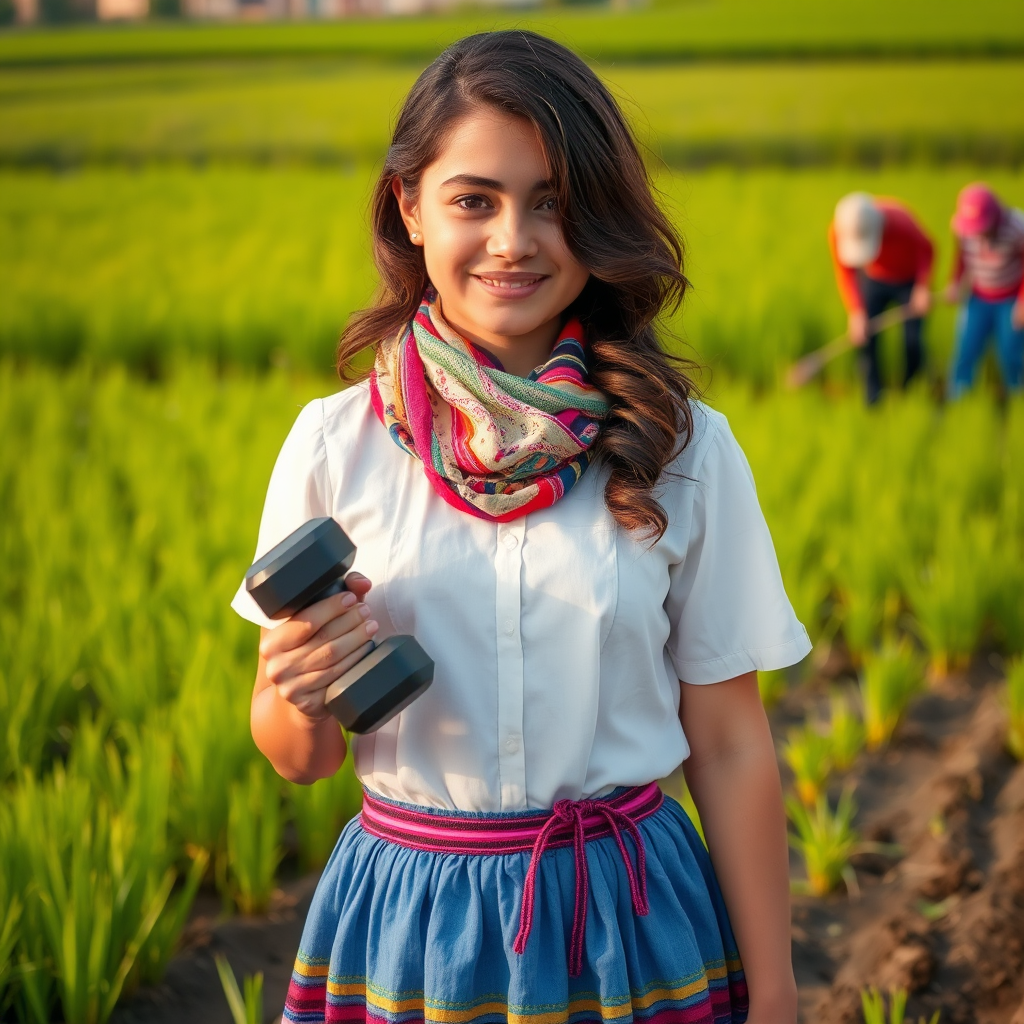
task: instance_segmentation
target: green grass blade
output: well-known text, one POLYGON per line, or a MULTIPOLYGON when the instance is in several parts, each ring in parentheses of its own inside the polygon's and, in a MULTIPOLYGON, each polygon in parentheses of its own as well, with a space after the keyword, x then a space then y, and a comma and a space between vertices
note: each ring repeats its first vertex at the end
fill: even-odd
POLYGON ((239 988, 236 977, 225 956, 218 953, 214 957, 223 990, 229 1006, 235 1024, 247 1024, 247 1016, 246 1003, 239 988))

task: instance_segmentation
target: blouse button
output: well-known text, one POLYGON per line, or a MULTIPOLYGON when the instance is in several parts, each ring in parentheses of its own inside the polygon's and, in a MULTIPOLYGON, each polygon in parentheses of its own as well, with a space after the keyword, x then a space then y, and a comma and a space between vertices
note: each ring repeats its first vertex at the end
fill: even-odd
POLYGON ((504 624, 504 631, 507 636, 513 636, 515 632, 515 624, 513 620, 507 619, 504 624))
POLYGON ((513 754, 517 752, 519 748, 519 742, 517 736, 511 736, 506 739, 505 747, 508 753, 513 754))
POLYGON ((514 550, 518 544, 518 540, 516 536, 510 533, 505 535, 503 542, 508 550, 514 550))

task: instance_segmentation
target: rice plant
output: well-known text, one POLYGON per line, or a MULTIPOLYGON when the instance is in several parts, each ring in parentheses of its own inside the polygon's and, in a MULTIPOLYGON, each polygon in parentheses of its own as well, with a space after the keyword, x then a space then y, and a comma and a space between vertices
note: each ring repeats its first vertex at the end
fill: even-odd
POLYGON ((156 984, 161 980, 172 957, 178 950, 181 937, 194 901, 207 870, 209 855, 205 849, 198 848, 191 851, 191 863, 179 887, 173 890, 166 907, 154 924, 152 930, 140 949, 137 960, 139 983, 144 984, 156 984))
POLYGON ((0 960, 0 1019, 8 1020, 12 1010, 15 1019, 33 1024, 46 1024, 59 1016, 51 962, 46 943, 40 903, 34 890, 32 851, 29 835, 22 832, 24 816, 18 813, 17 787, 8 787, 0 801, 0 928, 4 936, 3 956, 0 960))
POLYGON ((1020 468, 1024 463, 1024 401, 1017 399, 1009 404, 1004 421, 1004 433, 1001 442, 1003 485, 999 507, 1000 531, 999 544, 1004 557, 994 595, 992 612, 997 639, 1008 654, 1024 654, 1024 515, 1024 482, 1021 478, 1020 468))
POLYGON ((217 877, 224 879, 231 786, 237 780, 244 778, 247 767, 259 755, 250 737, 248 725, 249 688, 246 681, 241 686, 209 632, 204 629, 197 638, 172 714, 178 757, 176 765, 177 798, 174 809, 173 824, 178 836, 188 849, 208 851, 217 877))
POLYGON ((247 975, 244 980, 244 994, 239 988, 234 972, 224 955, 217 953, 214 958, 224 993, 228 1003, 234 1024, 263 1024, 263 972, 258 972, 254 975, 247 975))
MULTIPOLYGON (((996 641, 1007 654, 1024 654, 1024 527, 1024 489, 1011 474, 1007 481, 1000 501, 998 546, 1002 554, 1001 563, 995 567, 996 577, 993 582, 991 611, 996 641)), ((1005 462, 1009 467, 1017 453, 1013 450, 1014 435, 1017 430, 1024 436, 1024 415, 1016 416, 1010 414, 1006 432, 1007 440, 1005 462)), ((1024 437, 1018 443, 1024 451, 1024 437)))
POLYGON ((833 766, 832 745, 830 738, 824 735, 811 722, 806 722, 802 727, 790 729, 783 750, 783 757, 793 773, 798 796, 805 806, 814 806, 825 791, 825 787, 833 766))
POLYGON ((4 1011, 10 1003, 9 990, 16 974, 16 962, 14 958, 14 952, 20 936, 19 929, 22 907, 20 899, 9 891, 9 884, 0 881, 0 1014, 4 1011))
POLYGON ((769 709, 775 706, 786 692, 787 688, 786 674, 781 670, 771 670, 757 672, 758 689, 763 705, 769 709))
POLYGON ((922 688, 924 675, 922 662, 908 640, 886 643, 879 651, 866 657, 860 680, 860 690, 864 719, 866 745, 869 750, 874 750, 888 743, 901 719, 912 696, 922 688))
POLYGON ((865 728, 860 716, 852 709, 848 697, 840 692, 833 692, 830 697, 830 719, 828 736, 832 764, 838 772, 846 772, 851 768, 865 743, 865 728))
MULTIPOLYGON (((16 1019, 34 1024, 48 1024, 61 1016, 58 994, 53 973, 53 961, 49 954, 40 902, 33 894, 24 901, 20 924, 20 933, 11 961, 8 965, 8 990, 1 1005, 13 1008, 16 1019)), ((30 878, 30 873, 25 872, 22 877, 30 878)))
POLYGON ((939 529, 934 556, 917 573, 909 575, 907 586, 915 618, 931 658, 931 673, 936 678, 944 678, 952 669, 961 670, 966 667, 981 638, 983 624, 992 604, 994 590, 1004 555, 999 548, 997 520, 989 515, 972 515, 961 522, 953 510, 945 515, 939 529))
MULTIPOLYGON (((136 846, 151 851, 150 855, 170 865, 176 857, 168 834, 173 736, 168 727, 167 716, 154 711, 149 722, 141 730, 123 722, 114 729, 102 718, 84 716, 78 726, 67 767, 72 777, 85 780, 94 794, 102 794, 137 831, 136 846)), ((151 983, 160 979, 177 945, 209 860, 207 850, 192 848, 190 865, 181 884, 174 889, 141 947, 125 984, 128 989, 139 983, 151 983)))
POLYGON ((354 772, 352 758, 348 757, 339 770, 332 777, 319 780, 310 785, 287 784, 286 790, 297 835, 300 861, 306 870, 320 869, 325 865, 337 843, 342 828, 347 821, 359 813, 362 799, 362 788, 354 772))
MULTIPOLYGON (((176 876, 157 837, 129 814, 112 811, 106 800, 96 798, 85 779, 69 777, 59 765, 46 785, 37 786, 28 779, 15 793, 15 813, 19 828, 26 837, 43 938, 66 1024, 104 1024, 136 966, 136 960, 169 900, 176 876)), ((168 796, 163 794, 163 815, 168 796)))
POLYGON ((16 879, 14 863, 16 856, 14 848, 16 840, 11 814, 6 802, 0 802, 0 1016, 10 1003, 10 989, 15 979, 16 967, 14 952, 20 937, 20 928, 23 906, 20 895, 16 888, 16 879))
POLYGON ((837 572, 837 583, 840 593, 842 630, 846 645, 856 663, 861 661, 865 653, 877 644, 887 626, 892 629, 895 608, 899 606, 898 590, 894 587, 893 566, 898 564, 907 545, 899 491, 891 491, 860 505, 856 521, 846 530, 836 530, 836 538, 841 552, 837 572))
POLYGON ((1016 658, 1007 668, 1004 699, 1008 715, 1007 746, 1012 755, 1019 760, 1024 761, 1024 658, 1016 658))
POLYGON ((251 762, 244 781, 233 783, 231 789, 227 841, 227 864, 228 888, 239 910, 247 914, 261 913, 267 909, 276 886, 276 872, 283 855, 282 844, 281 782, 263 758, 251 762))
POLYGON ((786 799, 787 814, 796 831, 789 836, 791 846, 798 851, 804 860, 807 877, 807 888, 814 896, 823 896, 834 890, 841 881, 845 883, 849 894, 856 895, 859 891, 855 874, 850 863, 850 856, 858 842, 858 836, 852 826, 855 809, 851 791, 845 788, 833 813, 824 794, 819 796, 812 812, 801 802, 791 796, 786 799))
MULTIPOLYGON (((27 773, 10 790, 10 813, 0 814, 0 853, 4 877, 20 887, 22 928, 12 965, 18 1015, 37 1022, 52 1019, 51 992, 59 998, 60 1011, 67 1024, 103 1024, 121 995, 144 981, 158 980, 174 950, 205 868, 205 854, 193 863, 184 884, 175 891, 175 854, 168 841, 172 738, 157 716, 142 730, 123 724, 114 730, 101 718, 82 718, 66 766, 59 763, 42 783, 27 773)), ((0 916, 5 914, 0 890, 0 916)))
MULTIPOLYGON (((890 991, 888 1016, 886 1016, 885 996, 874 986, 861 990, 861 1000, 865 1024, 904 1024, 908 992, 904 989, 894 989, 890 991)), ((940 1017, 940 1011, 936 1010, 929 1020, 927 1024, 938 1024, 940 1017)), ((925 1024, 924 1018, 919 1018, 918 1024, 925 1024)))

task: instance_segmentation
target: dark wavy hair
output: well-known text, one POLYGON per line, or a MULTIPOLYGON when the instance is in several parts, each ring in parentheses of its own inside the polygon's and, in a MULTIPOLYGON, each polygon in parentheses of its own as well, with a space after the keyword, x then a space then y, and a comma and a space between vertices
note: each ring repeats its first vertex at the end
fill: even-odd
POLYGON ((687 287, 681 239, 654 199, 652 184, 634 138, 615 100, 584 61, 560 44, 530 31, 510 30, 469 35, 450 46, 420 75, 405 101, 372 200, 373 254, 382 281, 373 306, 354 314, 341 337, 337 358, 338 373, 349 382, 367 375, 352 364, 358 353, 397 333, 414 315, 428 279, 421 250, 409 240, 391 184, 399 178, 406 194, 415 200, 423 169, 437 157, 455 123, 475 106, 486 105, 528 121, 537 129, 548 159, 565 241, 570 252, 592 275, 567 313, 580 316, 589 342, 591 379, 610 399, 610 412, 593 452, 610 470, 604 496, 609 511, 622 527, 658 539, 668 526, 668 516, 653 494, 662 472, 692 437, 693 363, 666 352, 654 326, 660 315, 679 306, 687 287))

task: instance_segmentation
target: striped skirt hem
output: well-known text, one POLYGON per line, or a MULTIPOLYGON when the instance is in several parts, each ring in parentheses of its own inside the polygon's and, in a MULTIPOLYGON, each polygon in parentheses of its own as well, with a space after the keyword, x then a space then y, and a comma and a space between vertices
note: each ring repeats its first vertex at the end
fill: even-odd
POLYGON ((363 979, 330 977, 327 964, 309 963, 301 956, 296 960, 283 1019, 298 1024, 484 1024, 580 1024, 599 1021, 603 1024, 626 1024, 640 1020, 648 1024, 704 1024, 733 1020, 733 1009, 747 1003, 746 987, 739 959, 707 964, 693 977, 669 982, 654 982, 619 999, 602 998, 597 992, 577 992, 565 1005, 510 1005, 501 993, 488 994, 466 1003, 428 1001, 422 992, 393 993, 380 990, 363 979))

